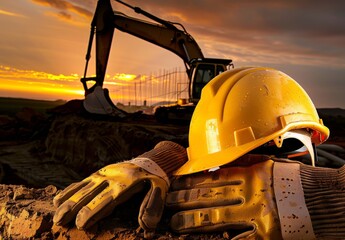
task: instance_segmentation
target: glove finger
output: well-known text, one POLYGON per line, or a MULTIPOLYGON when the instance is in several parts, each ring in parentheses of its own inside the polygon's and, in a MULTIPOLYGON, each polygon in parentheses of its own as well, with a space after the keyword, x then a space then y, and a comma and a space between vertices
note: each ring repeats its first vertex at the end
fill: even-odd
POLYGON ((126 186, 124 185, 117 185, 110 187, 104 188, 102 192, 99 192, 94 198, 90 200, 88 204, 83 207, 79 212, 76 219, 76 226, 80 229, 84 229, 88 228, 101 219, 102 219, 111 214, 115 207, 131 198, 134 194, 141 191, 145 185, 143 181, 133 185, 126 186))
POLYGON ((80 209, 89 202, 107 186, 107 185, 106 181, 100 184, 96 184, 92 182, 89 182, 89 183, 78 191, 67 200, 58 207, 53 218, 53 222, 57 225, 64 225, 71 221, 77 214, 80 209))
POLYGON ((229 207, 224 207, 210 208, 198 209, 187 211, 182 211, 172 216, 171 221, 171 228, 175 231, 179 233, 204 232, 216 231, 233 230, 231 229, 242 230, 239 232, 245 232, 249 231, 252 233, 256 233, 256 226, 253 221, 253 219, 248 219, 247 220, 245 216, 241 216, 241 212, 243 212, 243 206, 233 206, 229 207))
POLYGON ((76 225, 78 229, 86 229, 88 228, 101 219, 107 216, 112 212, 115 207, 115 206, 119 204, 114 198, 113 194, 113 190, 111 187, 107 187, 100 193, 96 196, 85 206, 79 211, 77 216, 76 219, 76 225))
POLYGON ((86 181, 80 181, 82 182, 73 183, 71 184, 62 191, 57 195, 54 197, 53 202, 54 206, 57 207, 59 206, 68 199, 74 194, 82 188, 86 186, 89 183, 86 181))
POLYGON ((243 184, 239 185, 234 185, 210 188, 197 188, 185 190, 176 191, 168 193, 166 201, 166 206, 175 209, 190 209, 221 206, 234 205, 242 203, 245 199, 244 194, 243 184))
POLYGON ((167 183, 162 179, 158 178, 151 181, 151 186, 142 203, 140 207, 138 219, 140 225, 144 230, 149 231, 154 231, 157 225, 160 220, 163 213, 165 203, 166 195, 168 188, 167 183))

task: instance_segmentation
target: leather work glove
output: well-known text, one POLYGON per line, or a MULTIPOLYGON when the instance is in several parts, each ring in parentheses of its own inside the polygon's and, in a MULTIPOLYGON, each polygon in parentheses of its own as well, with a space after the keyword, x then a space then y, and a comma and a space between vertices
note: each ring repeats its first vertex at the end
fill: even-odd
POLYGON ((71 184, 53 199, 54 204, 57 208, 53 220, 56 225, 64 225, 76 218, 75 222, 78 229, 85 229, 91 226, 99 220, 110 214, 116 206, 128 200, 135 194, 146 189, 145 186, 150 185, 149 189, 141 204, 138 217, 138 221, 141 228, 144 229, 144 235, 147 239, 151 237, 162 215, 167 192, 169 187, 169 178, 174 170, 178 168, 187 161, 186 149, 174 142, 164 141, 157 144, 155 148, 132 160, 109 165, 99 170, 80 182, 71 184))
POLYGON ((270 160, 268 156, 260 155, 245 155, 239 159, 241 166, 232 164, 213 172, 201 172, 189 175, 178 176, 172 183, 170 192, 165 203, 174 213, 171 219, 171 228, 178 233, 208 232, 215 231, 227 231, 233 239, 313 239, 321 237, 332 238, 338 237, 345 239, 345 168, 337 169, 330 169, 314 167, 291 161, 270 160), (251 165, 245 164, 255 162, 251 165))

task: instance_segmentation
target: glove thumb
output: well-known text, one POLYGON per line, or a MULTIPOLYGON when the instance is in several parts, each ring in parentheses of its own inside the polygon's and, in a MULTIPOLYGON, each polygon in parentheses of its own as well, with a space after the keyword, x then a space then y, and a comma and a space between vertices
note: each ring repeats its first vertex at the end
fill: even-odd
POLYGON ((161 219, 163 213, 166 196, 168 189, 167 183, 162 179, 158 178, 151 181, 151 186, 148 192, 144 198, 140 207, 138 218, 138 221, 141 228, 144 229, 144 238, 152 238, 157 225, 161 219))

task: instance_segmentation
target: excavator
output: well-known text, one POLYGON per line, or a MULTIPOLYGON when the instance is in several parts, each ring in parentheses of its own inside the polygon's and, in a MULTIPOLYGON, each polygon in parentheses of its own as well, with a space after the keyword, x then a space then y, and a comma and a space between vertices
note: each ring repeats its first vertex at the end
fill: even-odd
POLYGON ((116 29, 134 36, 149 42, 170 51, 180 57, 184 63, 189 82, 188 93, 189 97, 188 101, 179 100, 176 104, 156 107, 155 111, 155 117, 160 122, 171 122, 177 120, 190 120, 192 114, 196 105, 200 98, 202 88, 215 76, 233 66, 232 59, 227 59, 205 58, 200 48, 195 40, 186 30, 182 24, 164 20, 145 11, 138 7, 134 7, 120 0, 114 0, 134 10, 137 14, 141 14, 153 21, 147 21, 131 17, 119 12, 113 10, 110 0, 98 0, 91 26, 90 34, 86 57, 86 63, 83 77, 81 79, 85 92, 85 99, 83 103, 86 110, 91 113, 100 114, 112 115, 120 117, 125 117, 126 113, 115 106, 109 96, 109 91, 102 88, 103 84, 115 30, 116 29), (91 77, 87 77, 87 69, 91 54, 94 37, 96 42, 96 76, 91 77), (93 85, 89 88, 88 83, 92 81, 93 85))

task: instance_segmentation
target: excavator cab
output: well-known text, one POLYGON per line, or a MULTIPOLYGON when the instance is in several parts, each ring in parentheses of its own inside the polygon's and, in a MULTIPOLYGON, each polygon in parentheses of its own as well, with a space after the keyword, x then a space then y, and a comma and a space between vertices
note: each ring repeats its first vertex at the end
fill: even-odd
POLYGON ((195 104, 198 102, 201 96, 201 91, 204 86, 212 79, 216 76, 225 71, 228 70, 231 65, 232 61, 227 59, 202 58, 204 59, 194 59, 189 63, 193 70, 190 78, 191 80, 189 86, 189 97, 190 97, 189 101, 195 104))

